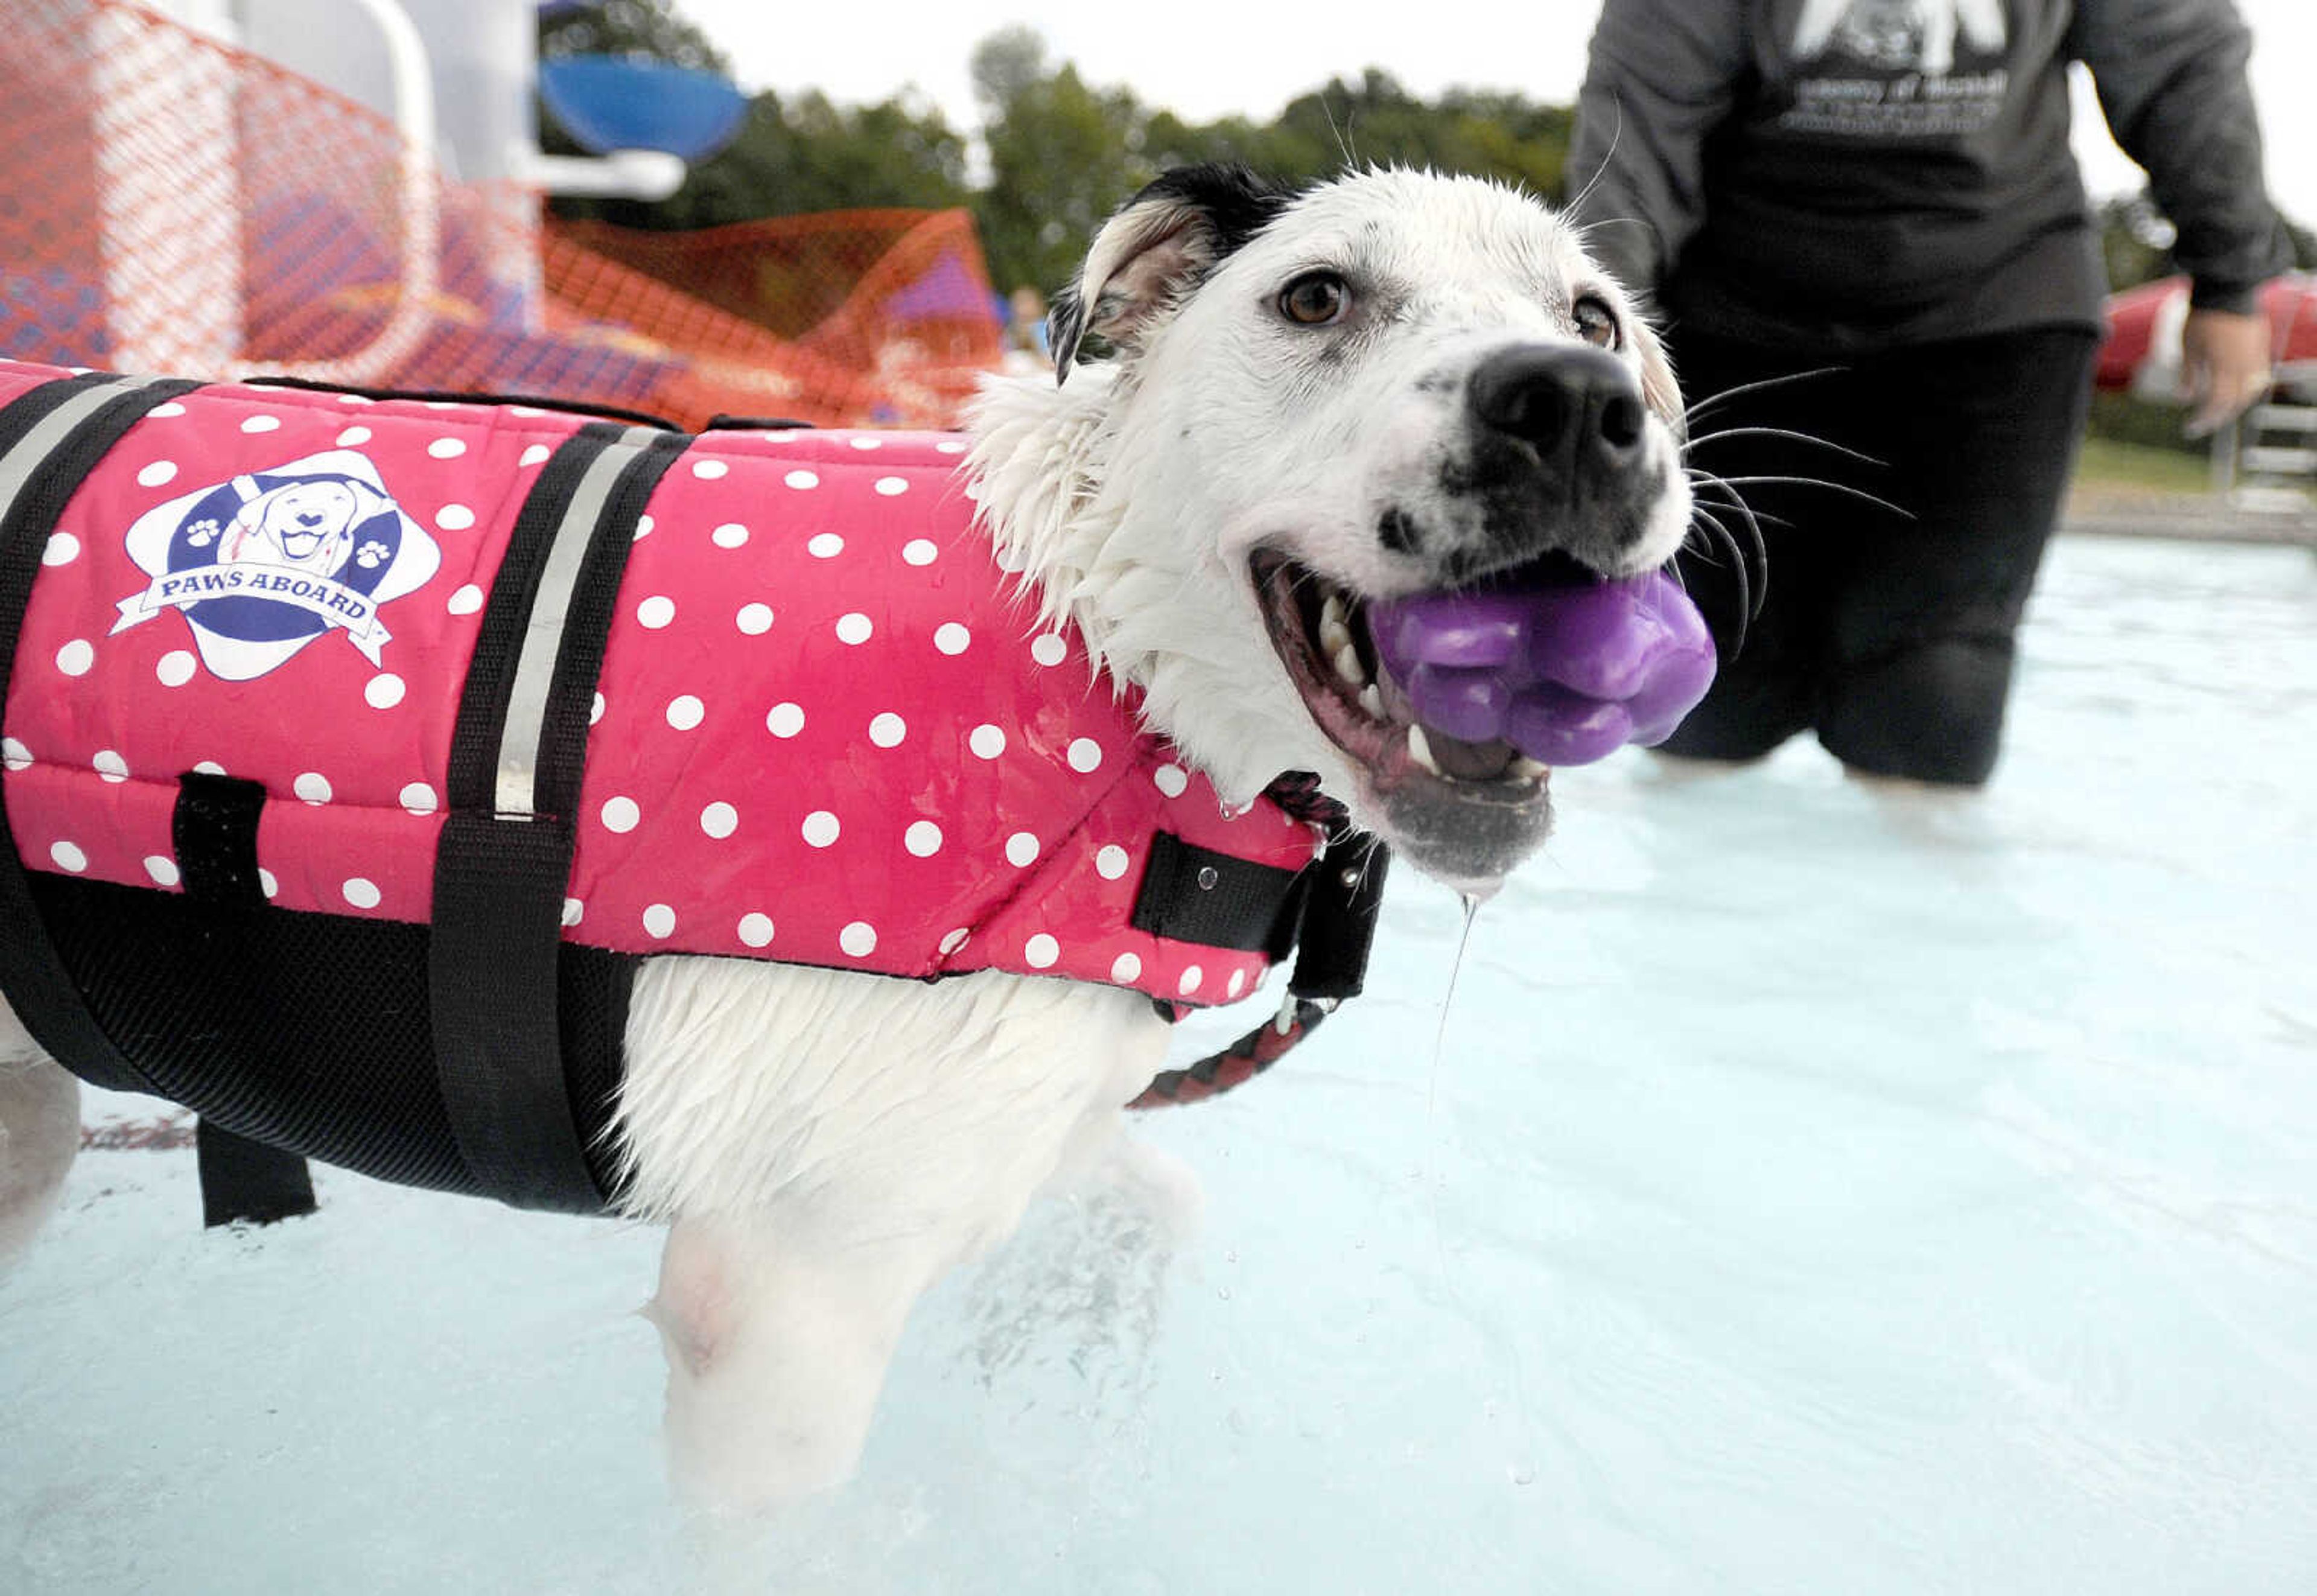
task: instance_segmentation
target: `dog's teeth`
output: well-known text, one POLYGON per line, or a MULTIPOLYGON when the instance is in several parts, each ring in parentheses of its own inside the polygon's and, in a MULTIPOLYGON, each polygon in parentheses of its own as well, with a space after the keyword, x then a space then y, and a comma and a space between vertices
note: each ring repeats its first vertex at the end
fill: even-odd
POLYGON ((1347 623, 1347 613, 1341 595, 1330 592, 1323 599, 1321 608, 1321 624, 1323 629, 1330 625, 1339 628, 1345 627, 1347 623))
POLYGON ((1333 651, 1333 663, 1337 675, 1346 682, 1355 687, 1361 687, 1367 685, 1367 678, 1355 650, 1347 639, 1344 644, 1333 651))
POLYGON ((1340 619, 1322 615, 1318 635, 1322 647, 1332 657, 1353 646, 1353 639, 1346 624, 1340 619))
POLYGON ((1380 720, 1385 718, 1381 690, 1377 685, 1371 683, 1359 695, 1358 703, 1363 711, 1373 718, 1380 720))
POLYGON ((1411 760, 1435 776, 1441 776, 1443 773, 1432 756, 1423 728, 1418 724, 1411 724, 1409 729, 1407 742, 1408 752, 1411 760))
POLYGON ((1507 774, 1512 780, 1525 782, 1537 780, 1550 773, 1550 767, 1527 756, 1519 756, 1515 758, 1507 774))

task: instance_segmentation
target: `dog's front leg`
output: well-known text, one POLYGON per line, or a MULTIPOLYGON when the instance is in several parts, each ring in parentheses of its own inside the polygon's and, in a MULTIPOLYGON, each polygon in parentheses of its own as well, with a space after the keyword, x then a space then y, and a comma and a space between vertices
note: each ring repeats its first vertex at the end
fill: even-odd
POLYGON ((27 1248, 56 1205, 80 1143, 79 1080, 47 1057, 4 1004, 0 1004, 0 1269, 27 1248))
POLYGON ((845 1481, 858 1460, 887 1369, 911 1306, 945 1262, 920 1240, 857 1241, 836 1250, 816 1250, 772 1213, 680 1219, 668 1237, 657 1295, 645 1312, 662 1333, 668 1368, 666 1425, 672 1476, 688 1501, 717 1510, 743 1511, 775 1505, 845 1481))

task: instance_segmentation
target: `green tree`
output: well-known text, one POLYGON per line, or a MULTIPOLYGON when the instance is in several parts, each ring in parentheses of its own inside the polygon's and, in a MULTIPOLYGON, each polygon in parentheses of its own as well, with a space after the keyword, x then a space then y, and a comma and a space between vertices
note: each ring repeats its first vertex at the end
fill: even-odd
POLYGON ((1049 66, 1044 40, 1032 30, 1015 26, 990 36, 975 51, 973 76, 985 116, 991 171, 989 185, 976 198, 975 211, 996 281, 1051 287, 1069 279, 1098 223, 1124 198, 1168 166, 1208 160, 1239 161, 1287 183, 1311 182, 1349 166, 1403 165, 1494 177, 1551 196, 1561 187, 1573 114, 1569 108, 1534 103, 1515 94, 1453 89, 1435 103, 1418 99, 1385 71, 1371 67, 1356 82, 1338 79, 1294 100, 1274 123, 1236 116, 1198 125, 1167 111, 1145 109, 1128 90, 1089 87, 1071 65, 1049 66))
POLYGON ((652 229, 692 229, 775 216, 863 208, 950 209, 968 202, 966 136, 950 128, 936 107, 915 97, 889 99, 868 106, 838 106, 816 91, 788 102, 766 91, 755 96, 741 130, 722 151, 692 166, 682 187, 666 201, 649 203, 620 200, 559 199, 553 208, 558 215, 596 218, 625 226, 652 229))
POLYGON ((723 73, 729 71, 727 58, 696 25, 676 14, 672 0, 598 0, 595 3, 542 18, 538 40, 541 57, 594 54, 643 58, 723 73))
POLYGON ((972 76, 981 109, 990 173, 989 184, 975 196, 973 209, 993 280, 1002 290, 1024 284, 1049 291, 1070 279, 1095 229, 1120 202, 1155 173, 1141 154, 1147 115, 1129 90, 1090 88, 1069 64, 1048 70, 1043 40, 1032 31, 1016 27, 985 39, 973 54, 972 76))

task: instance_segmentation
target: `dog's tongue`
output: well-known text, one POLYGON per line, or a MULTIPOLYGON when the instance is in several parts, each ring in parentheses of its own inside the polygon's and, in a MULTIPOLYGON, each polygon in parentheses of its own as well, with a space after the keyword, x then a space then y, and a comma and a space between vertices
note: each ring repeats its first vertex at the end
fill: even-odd
POLYGON ((1703 619, 1683 590, 1660 572, 1634 578, 1579 586, 1514 587, 1424 594, 1371 605, 1371 628, 1383 666, 1425 728, 1469 745, 1501 741, 1546 765, 1577 765, 1599 759, 1628 742, 1648 746, 1663 740, 1704 695, 1716 668, 1714 649, 1703 619))

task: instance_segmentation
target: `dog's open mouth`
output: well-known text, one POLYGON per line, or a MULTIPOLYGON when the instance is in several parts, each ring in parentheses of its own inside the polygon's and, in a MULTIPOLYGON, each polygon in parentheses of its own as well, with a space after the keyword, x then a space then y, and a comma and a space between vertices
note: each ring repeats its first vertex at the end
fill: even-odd
POLYGON ((1251 572, 1273 643, 1290 677, 1320 730, 1364 770, 1380 794, 1408 800, 1519 806, 1541 802, 1550 769, 1499 738, 1473 742, 1420 719, 1380 656, 1370 625, 1367 604, 1360 596, 1274 551, 1255 555, 1251 572))

